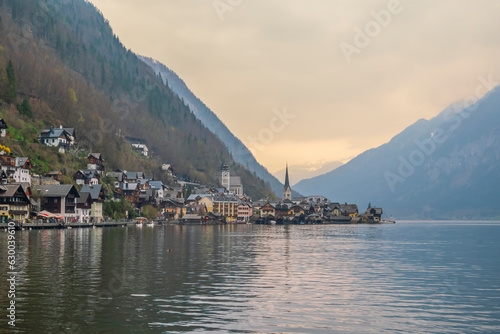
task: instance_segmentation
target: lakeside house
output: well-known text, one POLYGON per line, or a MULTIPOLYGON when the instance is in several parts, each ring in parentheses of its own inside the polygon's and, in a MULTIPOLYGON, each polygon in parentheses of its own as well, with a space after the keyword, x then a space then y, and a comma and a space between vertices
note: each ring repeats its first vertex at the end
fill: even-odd
POLYGON ((235 196, 231 194, 222 194, 214 196, 213 203, 213 213, 217 214, 218 213, 225 217, 227 221, 231 222, 232 221, 236 221, 238 218, 238 211, 239 199, 235 196))
POLYGON ((87 223, 91 221, 91 212, 92 200, 89 192, 84 192, 80 191, 79 196, 76 201, 77 202, 76 211, 76 221, 82 223, 87 223))
POLYGON ((23 223, 30 218, 30 200, 28 195, 20 184, 4 184, 0 186, 0 218, 1 222, 6 222, 10 220, 15 220, 23 223))
POLYGON ((88 192, 90 196, 91 200, 90 215, 91 220, 97 223, 101 222, 103 219, 103 206, 105 199, 105 194, 103 186, 100 183, 95 185, 84 185, 80 192, 88 192))
POLYGON ((42 185, 33 187, 35 191, 34 196, 38 202, 38 206, 42 211, 44 210, 56 215, 61 216, 65 222, 69 223, 77 219, 76 210, 77 198, 79 198, 79 194, 76 188, 73 185, 64 184, 60 185, 42 185))

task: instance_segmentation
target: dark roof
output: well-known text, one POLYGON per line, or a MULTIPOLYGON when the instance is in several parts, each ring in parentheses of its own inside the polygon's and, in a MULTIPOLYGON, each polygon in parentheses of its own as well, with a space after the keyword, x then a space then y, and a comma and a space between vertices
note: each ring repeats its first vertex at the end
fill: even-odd
POLYGON ((99 184, 95 185, 91 185, 93 186, 85 185, 83 186, 81 190, 81 192, 89 192, 92 199, 95 200, 99 199, 99 196, 102 189, 102 184, 99 184))
POLYGON ((6 129, 8 127, 3 118, 0 118, 0 129, 6 129))
POLYGON ((127 179, 130 180, 140 179, 144 178, 144 173, 142 172, 126 172, 125 174, 127 179))
POLYGON ((33 187, 38 191, 39 191, 40 195, 46 197, 66 197, 69 193, 73 193, 76 197, 79 197, 78 192, 74 186, 70 184, 63 184, 59 185, 41 185, 33 187))
POLYGON ((75 173, 73 177, 74 177, 75 180, 78 179, 90 180, 94 178, 100 178, 100 174, 95 170, 91 170, 85 169, 87 170, 80 170, 75 173))
POLYGON ((77 204, 85 204, 87 202, 88 198, 90 195, 90 193, 86 192, 80 191, 79 196, 81 197, 77 198, 77 204))
POLYGON ((373 208, 368 211, 373 214, 381 215, 383 212, 382 208, 373 208))
POLYGON ((64 128, 66 127, 62 128, 64 130, 70 135, 73 137, 75 137, 75 129, 73 128, 64 128))
POLYGON ((349 214, 358 212, 358 208, 356 204, 342 204, 339 206, 342 213, 346 213, 349 214))
POLYGON ((234 202, 238 203, 239 201, 240 200, 236 197, 231 195, 217 195, 219 196, 214 196, 214 202, 234 202))
POLYGON ((40 135, 40 139, 47 139, 54 138, 58 138, 62 136, 67 136, 70 134, 64 129, 56 128, 52 128, 50 129, 46 129, 42 131, 40 135))
POLYGON ((16 192, 20 190, 24 195, 25 197, 26 195, 23 188, 20 184, 6 184, 4 185, 0 185, 0 197, 13 197, 16 193, 16 192))

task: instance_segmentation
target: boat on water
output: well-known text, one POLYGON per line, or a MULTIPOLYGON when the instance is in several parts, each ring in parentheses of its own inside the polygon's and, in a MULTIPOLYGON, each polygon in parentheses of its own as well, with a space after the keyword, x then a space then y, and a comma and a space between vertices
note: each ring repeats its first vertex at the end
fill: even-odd
POLYGON ((380 220, 380 224, 393 224, 397 222, 391 217, 392 218, 388 218, 382 219, 380 220))
POLYGON ((143 226, 146 222, 147 224, 147 218, 143 217, 137 217, 136 220, 136 224, 137 226, 141 226, 142 228, 142 224, 143 226))

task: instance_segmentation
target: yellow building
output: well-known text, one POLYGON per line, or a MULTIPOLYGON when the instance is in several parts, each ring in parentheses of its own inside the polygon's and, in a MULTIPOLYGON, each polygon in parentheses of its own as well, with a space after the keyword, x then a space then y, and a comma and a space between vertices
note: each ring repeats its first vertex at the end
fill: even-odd
POLYGON ((202 205, 205 205, 207 212, 208 213, 210 213, 214 211, 214 203, 210 196, 206 196, 199 200, 198 203, 202 205))
POLYGON ((231 195, 222 195, 214 198, 213 205, 213 213, 219 213, 226 218, 226 221, 230 221, 237 220, 238 216, 238 210, 239 200, 235 197, 231 195))
POLYGON ((24 223, 29 217, 29 213, 30 201, 23 188, 20 184, 7 184, 3 185, 0 185, 0 219, 3 221, 13 220, 18 221, 24 223))

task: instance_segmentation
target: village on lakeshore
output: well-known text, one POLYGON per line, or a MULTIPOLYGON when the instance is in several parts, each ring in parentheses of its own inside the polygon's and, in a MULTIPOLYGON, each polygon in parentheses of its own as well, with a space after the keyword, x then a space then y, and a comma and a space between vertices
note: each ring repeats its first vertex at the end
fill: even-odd
MULTIPOLYGON (((114 203, 120 204, 127 221, 141 223, 147 221, 151 224, 214 224, 237 223, 274 224, 335 224, 382 223, 382 208, 373 207, 369 203, 365 212, 360 212, 356 204, 336 203, 322 196, 292 197, 287 165, 282 199, 253 199, 245 195, 244 188, 240 177, 232 174, 229 164, 222 164, 219 185, 205 185, 183 180, 177 177, 171 164, 165 163, 161 167, 175 186, 165 184, 147 176, 141 171, 130 171, 118 169, 106 171, 104 157, 99 153, 91 152, 86 155, 87 168, 79 170, 71 176, 74 182, 70 184, 62 184, 63 172, 55 170, 43 175, 31 174, 32 164, 29 157, 15 157, 9 148, 0 144, 0 226, 14 221, 18 227, 57 227, 112 226, 118 218, 111 216, 106 208, 114 203)), ((59 126, 43 130, 38 137, 40 144, 54 147, 61 155, 77 148, 75 128, 59 126)), ((148 157, 148 147, 138 138, 127 138, 133 148, 144 157, 148 157)), ((8 125, 0 118, 1 137, 5 137, 8 125)))

